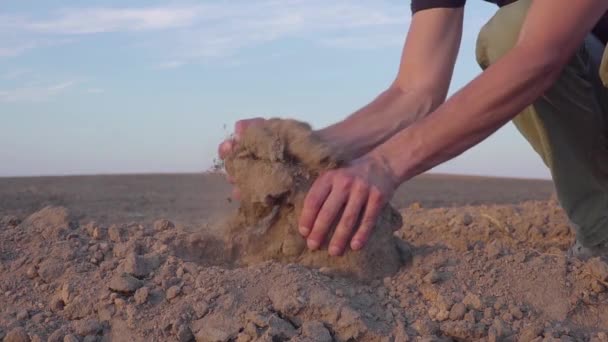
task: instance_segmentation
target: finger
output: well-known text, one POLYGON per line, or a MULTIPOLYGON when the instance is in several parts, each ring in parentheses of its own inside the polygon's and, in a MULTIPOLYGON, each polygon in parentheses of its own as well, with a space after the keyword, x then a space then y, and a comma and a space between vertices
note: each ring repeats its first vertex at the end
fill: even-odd
POLYGON ((329 254, 333 256, 342 255, 346 245, 353 232, 353 229, 358 220, 368 198, 368 194, 369 192, 367 187, 363 185, 358 185, 353 188, 341 218, 330 242, 329 249, 329 254))
POLYGON ((375 225, 378 217, 384 205, 384 200, 382 195, 376 190, 371 190, 368 199, 364 215, 361 221, 361 224, 351 241, 351 248, 354 250, 358 250, 362 248, 368 240, 375 225))
POLYGON ((239 189, 235 187, 232 190, 231 197, 235 200, 240 200, 241 198, 241 193, 239 189))
POLYGON ((218 152, 219 155, 222 160, 226 158, 233 150, 234 146, 234 141, 231 139, 229 139, 224 141, 219 145, 218 152))
POLYGON ((235 123, 235 138, 237 141, 240 139, 247 127, 254 125, 256 125, 262 123, 265 119, 257 117, 255 118, 248 119, 242 120, 240 120, 235 123))
POLYGON ((348 195, 348 191, 343 191, 334 187, 325 201, 316 218, 311 232, 307 239, 307 244, 310 250, 314 250, 318 249, 325 239, 327 234, 338 215, 344 206, 348 195))
POLYGON ((331 185, 327 180, 328 175, 322 176, 313 183, 313 185, 307 194, 305 198, 299 222, 299 232, 304 237, 308 236, 315 222, 318 213, 330 192, 331 190, 331 185))

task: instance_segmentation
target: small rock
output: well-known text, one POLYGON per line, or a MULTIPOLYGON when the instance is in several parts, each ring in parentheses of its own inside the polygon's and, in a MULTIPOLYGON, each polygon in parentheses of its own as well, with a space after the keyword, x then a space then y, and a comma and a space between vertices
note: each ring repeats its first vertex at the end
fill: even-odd
POLYGON ((483 318, 487 320, 490 320, 494 318, 494 311, 492 307, 486 307, 484 310, 483 314, 483 318))
POLYGON ((81 336, 92 335, 96 335, 100 333, 103 329, 99 321, 95 320, 81 320, 71 323, 75 333, 81 336))
POLYGON ((151 271, 147 264, 146 259, 142 256, 137 255, 134 253, 130 253, 126 258, 123 265, 124 267, 124 271, 136 277, 141 278, 147 276, 151 271))
POLYGON ((209 311, 209 305, 206 301, 200 300, 193 304, 193 308, 195 315, 195 319, 200 319, 206 315, 209 311))
POLYGON ((26 271, 26 275, 29 279, 33 279, 37 277, 38 276, 38 272, 36 267, 34 266, 30 266, 26 271))
POLYGON ((466 212, 463 216, 462 220, 462 224, 466 226, 469 226, 472 222, 473 224, 473 218, 471 214, 467 213, 466 212))
POLYGON ((83 342, 97 342, 98 340, 97 336, 89 335, 84 337, 83 342))
POLYGON ((95 227, 93 230, 92 235, 93 239, 98 240, 100 240, 104 238, 106 234, 105 229, 104 229, 100 227, 95 227))
POLYGON ((114 224, 109 227, 108 232, 108 236, 111 241, 118 243, 126 241, 126 232, 124 228, 119 226, 115 224, 114 224))
POLYGON ((65 316, 73 320, 81 319, 89 315, 92 309, 92 304, 89 297, 85 296, 76 296, 72 301, 72 302, 65 307, 64 310, 65 316))
POLYGON ((65 336, 63 340, 65 342, 79 342, 78 338, 75 336, 71 334, 69 334, 65 336))
POLYGON ((48 338, 47 342, 62 342, 66 334, 66 330, 64 328, 60 328, 56 330, 48 337, 48 338))
POLYGON ((423 279, 423 281, 430 284, 436 283, 441 280, 441 277, 439 273, 434 269, 433 268, 423 279))
POLYGON ((16 316, 17 319, 22 321, 28 319, 30 316, 28 311, 24 309, 18 312, 16 316))
POLYGON ((283 340, 289 339, 296 335, 296 330, 291 324, 275 315, 272 315, 268 322, 268 331, 267 329, 268 334, 274 338, 278 339, 283 340))
POLYGON ((493 259, 494 259, 501 255, 502 251, 500 247, 499 247, 496 242, 486 245, 485 250, 488 257, 488 258, 493 259))
POLYGON ((482 310, 483 304, 481 298, 477 295, 472 293, 468 293, 462 301, 468 308, 478 310, 482 310))
POLYGON ((143 282, 127 273, 116 274, 110 281, 109 288, 114 291, 126 294, 132 294, 138 289, 143 286, 143 282))
POLYGON ((303 336, 308 338, 313 341, 320 342, 332 342, 333 340, 331 335, 327 328, 324 325, 324 324, 318 321, 311 321, 307 322, 304 322, 301 327, 303 336))
POLYGON ((179 342, 188 342, 194 339, 194 335, 190 329, 187 325, 181 325, 178 330, 177 335, 179 342))
POLYGON ((30 338, 23 327, 18 327, 9 331, 4 338, 3 342, 30 342, 30 338))
POLYGON ((512 305, 510 305, 509 308, 509 313, 516 319, 521 319, 523 318, 523 314, 521 310, 518 306, 512 305))
POLYGON ((164 231, 166 230, 175 228, 175 225, 170 221, 166 219, 160 219, 156 221, 155 221, 153 225, 154 226, 154 230, 158 232, 164 231))
POLYGON ((540 324, 533 324, 535 325, 528 326, 521 330, 518 341, 524 342, 528 342, 532 341, 541 335, 544 329, 540 324))
POLYGON ((464 321, 449 321, 441 324, 440 327, 441 330, 446 336, 454 338, 457 340, 461 340, 468 341, 477 340, 485 336, 486 334, 485 326, 482 324, 476 324, 464 321))
POLYGON ((59 259, 52 258, 44 260, 40 265, 37 272, 44 282, 49 283, 58 278, 64 273, 65 269, 65 263, 59 259))
POLYGON ((601 258, 597 257, 596 258, 590 259, 585 265, 586 270, 596 279, 600 281, 608 281, 608 264, 604 262, 601 258))
POLYGON ((252 337, 249 335, 243 332, 240 332, 236 338, 235 342, 248 342, 252 341, 252 337))
POLYGON ((439 330, 439 324, 430 320, 426 319, 421 319, 423 320, 418 320, 413 323, 412 325, 413 327, 420 335, 424 336, 428 336, 435 335, 439 330))
POLYGON ((44 313, 39 313, 32 316, 31 320, 36 323, 40 324, 41 323, 45 320, 46 317, 44 313))
POLYGON ((468 311, 464 316, 464 321, 471 323, 475 323, 477 322, 474 311, 468 311))
POLYGON ((169 300, 176 298, 181 292, 181 287, 176 285, 172 286, 166 291, 166 298, 169 300))
POLYGON ((466 313, 466 305, 463 303, 457 303, 452 306, 452 307, 449 314, 449 319, 454 321, 458 320, 462 320, 464 316, 466 313))
POLYGON ((150 291, 150 289, 149 288, 144 286, 140 288, 136 291, 134 295, 134 299, 136 304, 141 305, 147 302, 150 291))

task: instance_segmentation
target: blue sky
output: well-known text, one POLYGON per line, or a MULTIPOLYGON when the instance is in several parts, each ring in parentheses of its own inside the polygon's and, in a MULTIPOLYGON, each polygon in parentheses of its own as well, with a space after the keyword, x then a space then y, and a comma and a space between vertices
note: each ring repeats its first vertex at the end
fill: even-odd
MULTIPOLYGON (((305 0, 131 1, 45 1, 22 0, 0 2, 0 176, 25 175, 200 171, 210 167, 218 142, 227 135, 234 120, 251 116, 294 117, 320 127, 340 120, 375 97, 394 78, 404 37, 410 22, 409 0, 355 0, 349 1, 305 0)), ((541 178, 548 177, 548 171, 510 123, 491 138, 462 156, 433 170, 437 172, 541 178)), ((474 42, 479 29, 496 8, 481 1, 470 1, 466 9, 465 32, 451 91, 455 91, 480 72, 474 60, 474 42)))

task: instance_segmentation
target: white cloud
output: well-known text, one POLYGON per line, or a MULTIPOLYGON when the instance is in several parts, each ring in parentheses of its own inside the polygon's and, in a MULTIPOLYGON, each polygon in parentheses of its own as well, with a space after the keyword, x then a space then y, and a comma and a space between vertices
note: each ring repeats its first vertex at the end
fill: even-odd
MULTIPOLYGON (((59 10, 37 18, 20 15, 0 15, 0 34, 20 37, 20 45, 6 45, 6 40, 0 39, 0 56, 16 56, 41 46, 41 39, 51 40, 68 36, 107 33, 135 33, 136 44, 146 40, 150 41, 169 62, 161 63, 158 68, 169 69, 178 67, 188 62, 203 59, 210 59, 237 54, 240 50, 287 38, 303 39, 325 45, 329 44, 338 48, 356 48, 349 40, 355 41, 359 36, 369 30, 381 29, 389 33, 404 32, 409 22, 409 3, 384 0, 362 0, 357 2, 345 0, 328 1, 324 0, 233 0, 200 4, 129 8, 75 8, 59 10)), ((390 44, 394 40, 384 40, 390 44)))
POLYGON ((73 35, 109 32, 159 30, 178 27, 188 26, 197 15, 198 11, 196 7, 151 7, 149 8, 91 8, 67 9, 56 12, 51 18, 39 20, 27 19, 20 17, 4 18, 8 21, 0 27, 14 28, 22 30, 48 34, 62 34, 73 35))
POLYGON ((75 84, 75 81, 65 81, 65 82, 43 85, 35 85, 25 86, 7 90, 0 90, 0 103, 27 102, 37 102, 47 100, 64 92, 75 84))

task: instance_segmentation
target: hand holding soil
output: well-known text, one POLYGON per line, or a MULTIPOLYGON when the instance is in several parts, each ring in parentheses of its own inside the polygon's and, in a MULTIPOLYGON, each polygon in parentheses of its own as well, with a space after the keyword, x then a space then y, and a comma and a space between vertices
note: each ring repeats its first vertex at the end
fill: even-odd
MULTIPOLYGON (((382 209, 390 199, 395 189, 398 185, 390 171, 381 159, 369 154, 352 161, 340 161, 342 167, 336 169, 319 172, 318 177, 314 182, 304 201, 302 210, 299 220, 299 232, 307 241, 308 249, 317 250, 325 242, 331 240, 329 244, 329 253, 333 256, 342 255, 347 245, 355 251, 363 248, 373 231, 374 226, 382 209), (333 235, 328 234, 331 227, 337 221, 337 227, 333 235)), ((222 160, 229 158, 235 151, 239 142, 249 127, 259 127, 268 123, 266 119, 258 118, 239 121, 235 124, 234 137, 221 143, 219 147, 219 155, 222 160)), ((338 161, 340 153, 335 147, 327 149, 333 157, 338 161)), ((241 192, 238 186, 234 186, 232 198, 241 199, 241 192)), ((227 179, 231 184, 235 184, 234 176, 228 171, 227 179)), ((318 138, 319 142, 323 139, 318 138)))

